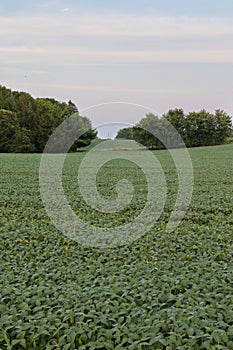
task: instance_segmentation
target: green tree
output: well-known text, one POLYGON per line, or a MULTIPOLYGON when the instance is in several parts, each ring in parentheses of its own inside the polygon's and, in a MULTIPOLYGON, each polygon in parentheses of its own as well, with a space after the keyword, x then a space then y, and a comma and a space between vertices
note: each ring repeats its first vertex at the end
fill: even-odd
POLYGON ((0 85, 0 109, 10 110, 11 111, 16 112, 17 108, 16 107, 14 96, 11 90, 6 88, 6 87, 0 85))
POLYGON ((200 146, 209 145, 213 142, 214 145, 214 135, 213 120, 213 116, 212 114, 205 111, 206 110, 202 110, 199 112, 190 112, 187 116, 185 122, 185 132, 184 136, 185 140, 187 146, 190 147, 195 146, 193 147, 200 146))
POLYGON ((4 153, 11 152, 33 152, 34 148, 27 130, 23 128, 21 128, 19 122, 18 118, 16 114, 8 110, 0 109, 0 152, 4 153))
POLYGON ((231 132, 232 125, 231 118, 225 112, 220 110, 216 110, 215 114, 209 113, 203 109, 199 112, 190 112, 187 116, 185 122, 185 131, 184 136, 186 143, 187 147, 204 146, 215 145, 224 143, 231 132))
POLYGON ((220 144, 224 143, 228 137, 232 135, 232 122, 231 117, 221 110, 216 110, 214 114, 208 112, 204 109, 198 112, 191 112, 186 115, 182 109, 171 109, 160 118, 151 113, 147 114, 141 121, 132 128, 121 129, 117 134, 117 138, 124 137, 126 138, 132 136, 133 139, 138 142, 149 148, 164 148, 164 144, 170 148, 176 148, 183 147, 183 141, 187 147, 206 146, 220 144))
POLYGON ((30 130, 33 132, 36 127, 37 121, 37 112, 36 103, 32 96, 28 93, 24 92, 14 92, 13 95, 15 99, 16 109, 17 114, 19 119, 20 126, 30 130))
POLYGON ((220 144, 225 142, 228 136, 229 138, 232 134, 233 129, 232 128, 232 120, 230 116, 226 114, 223 110, 217 109, 215 112, 214 118, 215 130, 215 139, 217 144, 220 144))
POLYGON ((85 117, 81 117, 78 113, 74 113, 70 118, 65 119, 63 124, 58 127, 52 135, 46 149, 47 152, 56 153, 62 153, 67 152, 67 149, 70 148, 70 151, 76 151, 80 147, 84 147, 89 145, 94 138, 96 138, 97 132, 92 129, 90 120, 85 117), (73 144, 69 143, 73 140, 73 144))
POLYGON ((130 128, 124 128, 119 130, 115 138, 118 139, 127 139, 132 140, 133 138, 133 128, 129 127, 130 128))
MULTIPOLYGON (((78 117, 80 128, 79 138, 74 143, 71 148, 73 152, 79 147, 86 146, 90 144, 92 140, 96 137, 97 133, 92 127, 89 119, 80 116, 76 105, 71 100, 67 103, 58 101, 52 98, 40 98, 34 99, 29 93, 16 91, 12 91, 3 86, 0 86, 0 109, 2 110, 1 115, 1 152, 42 152, 47 142, 54 131, 61 123, 75 113, 78 117), (85 132, 81 132, 84 126, 85 124, 85 132)), ((64 139, 65 135, 60 136, 64 139)))
POLYGON ((68 106, 64 103, 60 103, 54 99, 44 98, 37 98, 36 101, 36 105, 37 115, 36 124, 33 129, 34 141, 35 146, 38 152, 42 152, 50 136, 56 128, 65 119, 72 113, 68 110, 68 106))
POLYGON ((53 99, 43 98, 42 100, 41 98, 36 100, 37 106, 38 122, 35 135, 35 144, 39 152, 42 152, 49 138, 57 127, 68 118, 72 115, 74 115, 77 117, 67 124, 69 125, 69 129, 65 133, 61 132, 59 137, 61 138, 55 141, 54 147, 59 149, 62 144, 64 144, 66 139, 70 137, 75 130, 77 130, 77 126, 76 122, 78 122, 79 134, 80 135, 71 147, 70 151, 76 151, 78 147, 84 147, 90 144, 92 140, 96 138, 97 132, 92 128, 90 120, 88 118, 80 116, 77 108, 73 102, 69 101, 67 105, 66 103, 61 103, 53 99), (83 131, 88 130, 85 132, 83 131))
POLYGON ((162 148, 164 148, 164 146, 156 135, 163 135, 164 131, 163 124, 159 118, 159 117, 151 113, 149 113, 143 118, 142 118, 140 122, 133 127, 133 137, 135 141, 151 149, 162 148))
POLYGON ((92 128, 91 121, 86 117, 81 117, 78 112, 76 114, 78 122, 78 138, 74 143, 71 149, 71 151, 75 151, 79 148, 85 147, 89 145, 90 145, 91 141, 97 137, 97 132, 96 130, 92 128))
POLYGON ((175 109, 169 109, 167 113, 163 115, 175 128, 180 134, 182 134, 184 130, 185 124, 185 114, 183 109, 178 109, 179 108, 175 109))

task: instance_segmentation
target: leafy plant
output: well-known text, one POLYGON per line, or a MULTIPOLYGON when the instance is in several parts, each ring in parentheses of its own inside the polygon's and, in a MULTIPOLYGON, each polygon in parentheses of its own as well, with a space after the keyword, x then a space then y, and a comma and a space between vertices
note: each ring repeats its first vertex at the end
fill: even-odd
MULTIPOLYGON (((93 249, 79 245, 65 237, 53 226, 45 211, 40 197, 38 179, 39 155, 21 154, 0 154, 1 209, 0 242, 1 246, 0 295, 0 350, 41 350, 140 349, 164 349, 169 350, 188 349, 233 349, 233 332, 232 265, 233 241, 232 232, 233 216, 232 199, 233 195, 232 176, 232 144, 208 148, 190 149, 195 175, 194 193, 191 205, 184 219, 175 232, 165 233, 165 224, 173 208, 177 189, 177 180, 174 174, 174 166, 167 151, 155 152, 164 169, 168 186, 168 198, 163 215, 147 235, 130 245, 113 249, 93 249)), ((108 163, 98 174, 97 185, 102 194, 114 198, 114 186, 119 179, 126 176, 134 183, 135 193, 132 203, 123 213, 115 214, 110 218, 93 210, 83 202, 77 187, 76 176, 77 165, 82 161, 83 153, 67 155, 63 176, 64 187, 69 201, 75 211, 89 222, 106 226, 115 225, 131 219, 143 206, 147 194, 146 181, 138 168, 127 162, 118 160, 109 167, 108 163)))

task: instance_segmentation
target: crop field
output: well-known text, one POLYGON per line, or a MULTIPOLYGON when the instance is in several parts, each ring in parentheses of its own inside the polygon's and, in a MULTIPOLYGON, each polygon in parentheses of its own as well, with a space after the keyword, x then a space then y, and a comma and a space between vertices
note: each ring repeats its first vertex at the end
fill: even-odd
MULTIPOLYGON (((192 200, 183 220, 174 232, 166 232, 165 227, 175 203, 177 191, 177 178, 174 165, 167 151, 153 152, 161 163, 166 177, 168 192, 166 203, 161 217, 146 234, 129 245, 112 248, 93 248, 82 245, 64 236, 52 223, 45 210, 40 196, 39 181, 40 154, 0 154, 0 184, 1 188, 0 205, 0 239, 1 247, 0 264, 0 349, 54 350, 129 349, 164 349, 168 350, 217 349, 233 350, 233 172, 233 144, 190 149, 194 172, 194 188, 192 200)), ((119 213, 101 213, 90 208, 80 196, 77 180, 78 168, 86 152, 67 154, 63 174, 64 191, 73 210, 84 220, 91 224, 112 228, 126 222, 130 223, 142 210, 147 200, 147 184, 142 172, 138 166, 126 160, 115 159, 101 168, 97 177, 97 187, 100 193, 109 198, 116 198, 115 185, 120 179, 127 178, 132 182, 135 192, 131 204, 119 213)))

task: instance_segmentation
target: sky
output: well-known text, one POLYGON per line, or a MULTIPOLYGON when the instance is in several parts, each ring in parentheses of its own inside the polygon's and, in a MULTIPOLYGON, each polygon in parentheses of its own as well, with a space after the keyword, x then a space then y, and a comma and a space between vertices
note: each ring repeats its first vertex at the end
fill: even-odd
POLYGON ((172 108, 183 108, 186 112, 206 108, 209 112, 219 108, 233 116, 233 0, 116 0, 18 0, 10 1, 0 0, 0 84, 15 90, 26 91, 36 97, 52 97, 62 101, 72 100, 78 107, 81 113, 91 119, 94 127, 104 124, 101 137, 110 132, 112 128, 105 125, 135 124, 148 110, 160 115, 172 108))

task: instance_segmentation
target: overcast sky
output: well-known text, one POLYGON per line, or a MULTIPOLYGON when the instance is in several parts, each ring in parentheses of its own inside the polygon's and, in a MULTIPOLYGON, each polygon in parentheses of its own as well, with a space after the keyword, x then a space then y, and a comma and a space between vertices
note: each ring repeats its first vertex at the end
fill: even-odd
POLYGON ((13 89, 28 91, 35 97, 48 96, 64 101, 72 99, 83 113, 91 118, 94 125, 111 122, 136 123, 144 112, 142 108, 123 104, 109 104, 83 111, 87 107, 98 104, 113 102, 123 102, 142 105, 160 114, 171 108, 179 107, 187 111, 205 109, 212 111, 218 107, 233 115, 233 0, 116 0, 44 0, 20 0, 10 1, 0 0, 0 84, 13 89))

